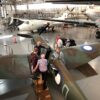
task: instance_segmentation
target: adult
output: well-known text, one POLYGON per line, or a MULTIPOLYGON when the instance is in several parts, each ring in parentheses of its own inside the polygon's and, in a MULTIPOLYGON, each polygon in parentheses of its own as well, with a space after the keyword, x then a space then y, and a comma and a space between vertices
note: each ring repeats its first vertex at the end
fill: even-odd
POLYGON ((60 35, 57 35, 56 38, 55 50, 58 46, 60 49, 63 45, 62 39, 61 39, 60 35))
POLYGON ((42 49, 42 48, 46 48, 43 46, 42 45, 41 41, 37 41, 36 46, 35 44, 35 48, 38 48, 38 53, 37 53, 39 57, 41 55, 42 49))
POLYGON ((47 88, 46 82, 47 78, 47 69, 48 71, 47 64, 47 59, 45 59, 45 54, 41 54, 41 58, 38 60, 37 64, 33 70, 34 73, 38 68, 41 75, 42 75, 43 85, 43 90, 47 88))
POLYGON ((30 56, 31 69, 31 71, 34 69, 37 63, 38 59, 38 54, 37 56, 38 50, 39 49, 35 47, 33 51, 30 56))
POLYGON ((64 63, 64 55, 62 51, 61 52, 60 48, 56 48, 55 52, 56 50, 56 52, 53 53, 54 57, 58 59, 61 59, 64 63))

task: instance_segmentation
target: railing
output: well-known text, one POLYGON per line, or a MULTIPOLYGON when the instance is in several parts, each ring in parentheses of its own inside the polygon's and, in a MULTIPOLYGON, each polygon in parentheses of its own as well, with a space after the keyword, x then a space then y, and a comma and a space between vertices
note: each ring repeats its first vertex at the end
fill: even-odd
POLYGON ((9 55, 13 55, 13 49, 7 45, 0 45, 0 56, 9 55))

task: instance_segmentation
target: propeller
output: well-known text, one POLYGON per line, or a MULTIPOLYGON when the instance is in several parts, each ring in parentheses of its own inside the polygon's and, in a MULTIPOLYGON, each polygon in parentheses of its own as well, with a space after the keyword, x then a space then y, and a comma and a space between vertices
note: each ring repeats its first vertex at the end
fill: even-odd
POLYGON ((89 17, 86 13, 86 10, 88 9, 84 9, 80 11, 82 12, 81 13, 85 16, 86 16, 86 17, 88 21, 89 17))
POLYGON ((71 9, 70 10, 68 6, 67 5, 68 16, 73 17, 74 15, 73 11, 74 11, 75 8, 74 7, 71 9))

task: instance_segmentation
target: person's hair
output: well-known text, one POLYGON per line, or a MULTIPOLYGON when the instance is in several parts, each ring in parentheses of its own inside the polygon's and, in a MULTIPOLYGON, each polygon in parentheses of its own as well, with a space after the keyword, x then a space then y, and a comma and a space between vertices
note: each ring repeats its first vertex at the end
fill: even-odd
POLYGON ((41 43, 41 41, 37 41, 37 45, 40 45, 41 43))

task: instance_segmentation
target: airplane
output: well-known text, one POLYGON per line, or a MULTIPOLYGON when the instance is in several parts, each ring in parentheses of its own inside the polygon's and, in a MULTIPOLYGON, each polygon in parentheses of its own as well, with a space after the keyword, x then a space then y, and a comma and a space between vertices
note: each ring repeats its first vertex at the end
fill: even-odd
POLYGON ((91 8, 91 7, 85 9, 81 11, 81 14, 85 16, 87 16, 88 20, 81 18, 82 19, 78 18, 79 19, 75 18, 74 17, 75 13, 72 11, 76 8, 74 7, 71 9, 70 10, 67 6, 67 10, 70 12, 66 15, 69 16, 71 13, 71 16, 74 16, 69 18, 68 17, 64 20, 59 20, 61 19, 57 20, 48 18, 44 19, 46 18, 41 18, 40 20, 54 21, 57 22, 55 21, 60 22, 64 22, 66 25, 66 23, 69 24, 83 26, 89 26, 100 27, 100 7, 99 6, 95 6, 91 8))
MULTIPOLYGON (((62 24, 62 22, 59 22, 45 21, 37 19, 30 20, 26 19, 24 19, 9 17, 8 19, 8 26, 14 26, 12 27, 17 28, 18 31, 19 29, 19 33, 27 33, 34 32, 32 33, 37 32, 42 33, 43 30, 44 32, 47 28, 50 29, 51 28, 53 32, 54 30, 54 26, 57 26, 62 24)), ((59 19, 65 20, 63 19, 67 18, 67 14, 65 11, 62 16, 57 18, 52 18, 54 19, 56 19, 61 20, 59 19)))
MULTIPOLYGON (((82 73, 84 74, 88 77, 89 76, 97 75, 96 71, 90 66, 87 63, 92 60, 99 56, 100 56, 100 44, 98 43, 94 43, 90 44, 85 44, 78 46, 67 48, 63 48, 62 51, 64 53, 64 57, 65 63, 63 63, 61 59, 58 59, 51 55, 55 52, 54 50, 51 52, 49 57, 50 65, 49 69, 50 73, 54 79, 56 84, 60 90, 60 91, 65 99, 66 100, 86 100, 86 98, 79 86, 77 85, 70 72, 69 73, 69 69, 78 70, 82 73), (88 70, 85 70, 85 74, 84 71, 84 69, 81 69, 81 67, 84 68, 86 64, 88 65, 87 68, 88 69, 91 71, 89 73, 88 70), (81 56, 81 60, 80 58, 81 56)), ((18 78, 16 79, 23 78, 31 78, 32 76, 30 70, 29 58, 28 55, 10 55, 6 56, 1 56, 0 59, 0 78, 7 78, 11 79, 18 78)), ((41 41, 43 45, 47 48, 51 48, 50 47, 47 43, 43 38, 36 34, 33 36, 29 36, 33 38, 33 42, 35 45, 37 41, 41 41)), ((53 94, 52 92, 51 90, 51 94, 53 94)), ((26 35, 25 37, 27 37, 26 35)))
POLYGON ((69 19, 69 15, 74 16, 77 11, 76 11, 74 6, 71 10, 68 6, 66 10, 66 12, 64 12, 62 16, 57 18, 48 19, 42 18, 43 19, 39 18, 31 20, 25 19, 24 19, 9 17, 8 20, 8 26, 11 26, 8 28, 13 29, 13 28, 19 30, 19 34, 27 34, 35 32, 39 32, 40 34, 48 29, 48 31, 51 27, 52 31, 54 31, 54 27, 59 25, 63 25, 65 23, 73 25, 86 26, 91 26, 100 27, 100 13, 99 9, 100 9, 99 7, 87 8, 83 10, 80 10, 82 11, 78 14, 84 15, 88 17, 88 19, 92 19, 91 20, 75 19, 72 17, 72 18, 70 17, 69 19), (94 21, 91 21, 92 20, 94 21))

